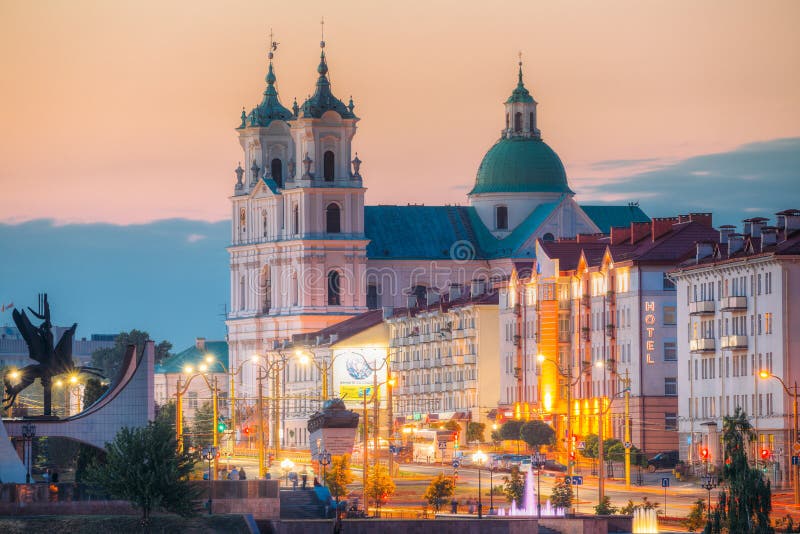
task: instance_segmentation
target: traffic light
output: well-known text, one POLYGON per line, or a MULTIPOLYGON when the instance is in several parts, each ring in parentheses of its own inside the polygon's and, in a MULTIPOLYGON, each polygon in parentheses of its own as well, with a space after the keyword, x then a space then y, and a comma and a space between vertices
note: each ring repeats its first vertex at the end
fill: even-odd
POLYGON ((766 448, 762 448, 760 451, 760 455, 762 460, 764 461, 768 461, 771 455, 770 450, 766 448))
POLYGON ((248 425, 243 428, 243 432, 246 436, 250 436, 249 435, 251 431, 248 425))
POLYGON ((705 461, 709 459, 709 452, 707 447, 703 447, 700 452, 701 458, 701 459, 705 461))
POLYGON ((570 451, 569 454, 569 460, 573 462, 576 460, 576 455, 575 451, 570 451))
POLYGON ((224 419, 220 418, 218 421, 217 426, 217 430, 220 434, 221 433, 227 430, 227 425, 224 419))

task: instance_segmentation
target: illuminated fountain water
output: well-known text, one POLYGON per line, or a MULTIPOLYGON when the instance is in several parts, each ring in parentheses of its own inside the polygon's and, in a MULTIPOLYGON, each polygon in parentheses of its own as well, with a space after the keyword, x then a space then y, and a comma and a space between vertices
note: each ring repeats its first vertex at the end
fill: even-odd
POLYGON ((633 534, 659 534, 656 511, 653 509, 644 509, 638 508, 633 512, 632 530, 633 534))
MULTIPOLYGON (((537 516, 537 505, 536 492, 534 484, 533 470, 528 470, 526 477, 524 492, 522 501, 523 507, 517 508, 516 501, 512 501, 510 509, 498 509, 498 516, 537 516)), ((549 499, 541 508, 541 517, 563 517, 565 513, 564 509, 559 507, 553 507, 549 499)))

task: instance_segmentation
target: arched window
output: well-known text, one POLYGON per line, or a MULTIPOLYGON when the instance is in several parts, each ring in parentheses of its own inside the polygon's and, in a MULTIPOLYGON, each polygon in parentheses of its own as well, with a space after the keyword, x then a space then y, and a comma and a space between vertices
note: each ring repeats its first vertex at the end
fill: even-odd
POLYGON ((291 295, 291 306, 297 306, 299 299, 299 292, 298 277, 296 272, 292 273, 291 284, 291 289, 290 287, 291 295))
POLYGON ((531 133, 534 129, 534 114, 535 113, 531 112, 529 114, 529 131, 531 131, 531 133))
POLYGON ((340 294, 341 296, 340 277, 339 272, 333 270, 328 273, 327 280, 327 302, 329 306, 339 306, 341 302, 340 294))
POLYGON ((326 233, 341 233, 341 215, 339 206, 334 203, 330 203, 326 208, 326 233))
POLYGON ((522 114, 521 112, 517 112, 516 114, 515 112, 515 119, 514 128, 515 132, 521 132, 522 130, 522 114))
POLYGON ((246 307, 245 303, 246 299, 246 285, 245 276, 241 276, 239 282, 240 288, 240 293, 239 298, 240 296, 239 309, 244 311, 246 307))
POLYGON ((271 173, 274 180, 279 187, 282 187, 283 183, 282 168, 282 163, 280 159, 276 158, 271 161, 271 173))
POLYGON ((367 287, 366 304, 368 309, 373 310, 379 308, 380 303, 377 285, 373 284, 369 284, 367 287))
POLYGON ((509 115, 507 112, 505 117, 506 121, 506 130, 508 130, 510 125, 509 115))
POLYGON ((505 206, 496 206, 496 229, 501 230, 508 230, 508 208, 505 206))
POLYGON ((542 238, 543 241, 551 242, 555 240, 555 238, 553 234, 548 232, 543 235, 542 238))
POLYGON ((269 313, 271 306, 271 272, 270 267, 268 264, 264 269, 262 275, 262 282, 261 286, 263 294, 262 314, 269 313))
POLYGON ((292 231, 295 235, 299 233, 299 207, 295 204, 293 207, 292 231))
POLYGON ((267 212, 264 208, 264 210, 262 210, 262 237, 266 238, 268 234, 268 223, 267 212))
POLYGON ((323 164, 324 164, 323 174, 324 180, 330 182, 334 181, 335 157, 333 151, 326 151, 324 154, 323 164))

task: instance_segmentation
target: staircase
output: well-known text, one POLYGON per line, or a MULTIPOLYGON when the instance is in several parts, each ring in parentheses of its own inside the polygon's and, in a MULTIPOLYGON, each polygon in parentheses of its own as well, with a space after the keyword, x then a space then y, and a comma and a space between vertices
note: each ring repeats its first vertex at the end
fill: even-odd
POLYGON ((317 498, 312 489, 302 490, 282 490, 279 495, 280 499, 280 515, 281 519, 320 519, 325 518, 325 506, 317 498))

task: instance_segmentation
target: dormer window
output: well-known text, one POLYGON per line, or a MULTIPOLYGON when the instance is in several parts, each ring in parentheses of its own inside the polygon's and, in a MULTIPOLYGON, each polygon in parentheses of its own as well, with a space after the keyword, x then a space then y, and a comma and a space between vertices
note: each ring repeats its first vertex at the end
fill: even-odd
POLYGON ((508 230, 508 208, 505 206, 496 206, 495 211, 495 226, 497 230, 508 230))

